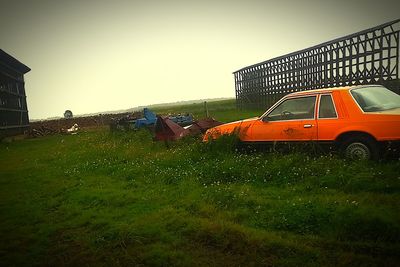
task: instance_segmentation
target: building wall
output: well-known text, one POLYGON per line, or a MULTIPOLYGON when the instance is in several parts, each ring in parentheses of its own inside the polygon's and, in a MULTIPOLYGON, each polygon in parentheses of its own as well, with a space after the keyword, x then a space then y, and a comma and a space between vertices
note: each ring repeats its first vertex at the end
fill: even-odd
POLYGON ((23 74, 14 69, 5 62, 0 62, 0 137, 12 134, 21 133, 29 127, 29 121, 24 82, 23 74))

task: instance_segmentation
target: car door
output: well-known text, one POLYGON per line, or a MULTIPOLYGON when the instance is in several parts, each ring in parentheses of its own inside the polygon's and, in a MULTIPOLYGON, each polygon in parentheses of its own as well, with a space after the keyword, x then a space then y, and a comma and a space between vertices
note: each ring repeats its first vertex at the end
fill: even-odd
POLYGON ((253 125, 251 131, 252 141, 303 141, 316 140, 317 136, 317 125, 315 117, 316 95, 309 95, 305 96, 298 96, 285 99, 267 114, 253 125))
MULTIPOLYGON (((339 120, 337 109, 333 99, 332 94, 321 94, 318 103, 318 112, 317 116, 318 120, 317 119, 318 129, 318 141, 330 141, 334 140, 337 130, 346 125, 346 122, 342 120, 339 120)), ((336 95, 336 100, 338 99, 338 95, 336 95)))

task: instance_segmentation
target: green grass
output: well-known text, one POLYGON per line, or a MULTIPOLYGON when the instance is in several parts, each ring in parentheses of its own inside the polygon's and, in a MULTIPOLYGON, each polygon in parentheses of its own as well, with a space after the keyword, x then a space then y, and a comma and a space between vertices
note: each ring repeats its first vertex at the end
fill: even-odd
MULTIPOLYGON (((400 262, 400 161, 374 162, 350 162, 335 156, 311 153, 243 153, 235 149, 235 140, 230 136, 205 145, 196 138, 187 138, 171 144, 169 149, 161 142, 153 142, 151 134, 145 131, 110 133, 106 128, 70 136, 60 135, 0 144, 0 266, 137 266, 344 266, 398 266, 400 262)), ((245 114, 235 110, 231 102, 227 101, 208 108, 213 116, 222 121, 257 115, 255 110, 245 114)), ((201 115, 201 105, 193 105, 191 109, 201 115)))

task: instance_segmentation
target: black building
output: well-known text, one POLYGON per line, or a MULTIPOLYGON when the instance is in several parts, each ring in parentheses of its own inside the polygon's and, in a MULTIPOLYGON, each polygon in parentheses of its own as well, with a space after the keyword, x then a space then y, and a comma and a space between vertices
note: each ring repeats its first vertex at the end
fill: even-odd
POLYGON ((14 134, 21 133, 29 127, 29 122, 24 79, 24 74, 30 71, 30 68, 26 66, 10 55, 0 49, 0 137, 14 134))

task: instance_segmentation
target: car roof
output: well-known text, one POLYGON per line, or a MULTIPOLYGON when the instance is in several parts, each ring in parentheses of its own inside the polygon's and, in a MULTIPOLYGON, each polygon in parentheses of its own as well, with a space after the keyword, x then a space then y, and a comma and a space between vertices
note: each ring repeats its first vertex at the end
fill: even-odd
POLYGON ((318 94, 329 93, 335 91, 347 91, 351 89, 360 88, 370 87, 375 86, 382 86, 380 85, 358 85, 356 86, 349 86, 339 87, 325 88, 309 90, 301 91, 288 94, 287 97, 295 96, 299 96, 313 94, 318 94))

